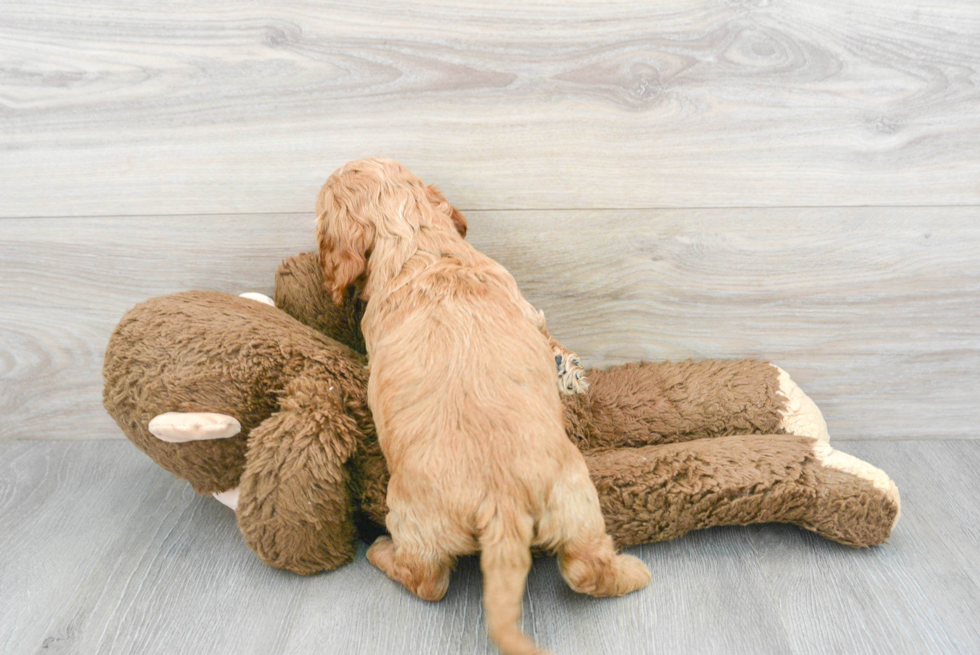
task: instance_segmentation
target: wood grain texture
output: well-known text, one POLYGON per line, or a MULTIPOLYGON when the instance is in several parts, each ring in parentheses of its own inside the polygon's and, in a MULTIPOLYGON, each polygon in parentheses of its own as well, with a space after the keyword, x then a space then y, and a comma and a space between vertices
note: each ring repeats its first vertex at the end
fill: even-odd
MULTIPOLYGON (((975 426, 980 423, 980 303, 980 209, 853 208, 835 209, 570 211, 566 212, 474 212, 469 215, 471 242, 513 271, 528 300, 546 311, 551 331, 593 367, 630 361, 753 357, 772 360, 787 369, 823 409, 834 438, 976 437, 975 426)), ((282 258, 313 248, 311 215, 278 215, 4 220, 0 249, 0 293, 5 300, 0 319, 0 438, 123 438, 101 407, 101 360, 109 334, 126 309, 151 296, 193 288, 271 293, 275 267, 282 258)))
POLYGON ((903 504, 901 521, 887 546, 866 551, 834 547, 808 533, 776 526, 750 531, 773 599, 779 608, 795 653, 971 653, 980 649, 980 616, 978 612, 980 511, 975 500, 976 472, 980 464, 980 444, 974 441, 935 441, 880 444, 855 442, 844 445, 846 451, 869 460, 892 475, 901 492, 903 504))
MULTIPOLYGON (((473 558, 462 561, 443 602, 419 602, 368 564, 361 549, 355 562, 332 573, 305 578, 264 567, 242 543, 231 512, 210 498, 196 497, 187 485, 159 469, 129 443, 0 442, 0 650, 5 653, 297 653, 492 653, 482 625, 480 572, 473 558)), ((777 525, 714 529, 690 534, 680 540, 630 549, 652 569, 654 581, 648 589, 621 599, 592 599, 569 592, 550 558, 535 561, 524 603, 524 629, 555 652, 620 655, 694 652, 707 654, 976 652, 980 647, 980 589, 976 570, 978 510, 973 501, 973 473, 980 464, 980 442, 966 441, 852 442, 844 448, 882 467, 897 480, 903 495, 903 516, 889 544, 863 551, 844 548, 795 528, 777 525)))
POLYGON ((275 270, 283 256, 313 248, 312 216, 249 216, 115 219, 4 220, 0 251, 0 293, 9 293, 11 300, 0 314, 0 438, 118 438, 123 436, 101 406, 102 361, 108 337, 125 311, 148 297, 190 289, 211 289, 237 293, 251 290, 272 294, 275 270))
POLYGON ((980 203, 980 15, 973 0, 841 3, 832 0, 734 1, 711 0, 543 2, 427 1, 400 5, 375 0, 357 3, 288 1, 271 6, 239 2, 2 0, 0 14, 0 216, 137 215, 304 211, 327 174, 347 160, 375 154, 401 159, 428 180, 438 181, 463 209, 755 206, 948 205, 980 203))
POLYGON ((231 512, 214 501, 196 496, 186 483, 175 479, 125 443, 5 442, 0 445, 0 545, 5 553, 0 562, 0 652, 9 653, 262 653, 262 646, 289 618, 290 609, 305 592, 302 579, 265 567, 244 546, 231 512))

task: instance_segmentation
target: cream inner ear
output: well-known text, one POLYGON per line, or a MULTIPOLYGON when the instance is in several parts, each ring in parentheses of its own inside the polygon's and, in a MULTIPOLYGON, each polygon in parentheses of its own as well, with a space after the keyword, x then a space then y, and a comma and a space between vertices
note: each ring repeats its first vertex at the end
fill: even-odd
POLYGON ((241 433, 241 424, 236 418, 218 413, 174 412, 168 412, 152 418, 148 425, 148 429, 154 436, 163 441, 173 443, 180 443, 192 441, 228 438, 241 433))
POLYGON ((254 300, 259 302, 270 306, 275 307, 275 303, 272 298, 264 294, 259 293, 255 292, 248 292, 240 294, 239 293, 239 297, 254 300))

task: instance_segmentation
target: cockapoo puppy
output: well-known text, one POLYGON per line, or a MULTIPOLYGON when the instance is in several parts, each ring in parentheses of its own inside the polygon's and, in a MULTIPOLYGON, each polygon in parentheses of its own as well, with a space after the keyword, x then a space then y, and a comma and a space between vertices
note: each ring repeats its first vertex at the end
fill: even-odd
POLYGON ((370 562, 423 599, 436 601, 445 595, 456 557, 481 552, 488 633, 504 654, 541 652, 518 628, 532 545, 557 554, 562 575, 573 590, 598 596, 621 595, 646 586, 651 576, 641 560, 614 552, 582 454, 566 437, 556 382, 563 393, 583 392, 586 384, 576 357, 549 337, 543 316, 524 299, 509 271, 465 242, 465 218, 397 161, 369 159, 346 164, 326 181, 317 202, 317 232, 326 285, 339 303, 352 285, 368 301, 361 325, 369 357, 368 399, 391 476, 387 494, 389 537, 378 538, 367 552, 370 562))

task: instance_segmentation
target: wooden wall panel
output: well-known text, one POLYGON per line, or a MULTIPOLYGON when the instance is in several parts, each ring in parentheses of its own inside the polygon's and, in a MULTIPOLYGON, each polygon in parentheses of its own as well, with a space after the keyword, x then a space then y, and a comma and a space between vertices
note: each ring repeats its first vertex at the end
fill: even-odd
POLYGON ((449 2, 283 2, 274 6, 236 2, 4 1, 0 7, 0 216, 152 215, 307 211, 318 187, 332 170, 347 160, 375 154, 401 159, 428 180, 441 183, 462 209, 494 209, 906 205, 980 204, 980 16, 974 0, 949 0, 931 7, 918 2, 753 1, 673 0, 666 2, 449 2))
MULTIPOLYGON (((853 208, 849 209, 510 211, 470 212, 471 241, 513 271, 527 298, 546 311, 552 332, 594 367, 645 359, 757 357, 774 360, 789 371, 823 408, 833 436, 844 438, 971 437, 980 418, 980 302, 980 208, 853 208)), ((115 218, 9 219, 0 222, 0 292, 5 302, 0 317, 0 437, 102 439, 121 436, 101 408, 101 359, 109 333, 125 310, 146 297, 191 288, 271 292, 275 267, 282 258, 314 247, 310 214, 115 218)))

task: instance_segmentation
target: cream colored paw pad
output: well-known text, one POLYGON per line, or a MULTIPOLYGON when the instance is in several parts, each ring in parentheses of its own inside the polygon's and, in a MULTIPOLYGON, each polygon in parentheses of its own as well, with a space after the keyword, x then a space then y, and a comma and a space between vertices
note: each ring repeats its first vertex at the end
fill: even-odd
POLYGON ((270 306, 275 307, 275 303, 272 298, 264 294, 256 292, 248 292, 240 294, 239 293, 239 297, 256 301, 270 306))
POLYGON ((779 373, 778 380, 779 387, 777 393, 785 399, 785 407, 779 412, 782 418, 779 426, 787 433, 816 439, 822 442, 829 442, 829 435, 826 423, 821 412, 813 400, 809 398, 791 378, 787 372, 777 366, 773 365, 779 373))
POLYGON ((844 472, 866 480, 893 502, 898 510, 892 527, 897 524, 901 511, 900 495, 897 487, 893 480, 884 472, 871 464, 846 453, 834 449, 827 443, 816 441, 813 448, 814 455, 823 466, 844 472))
POLYGON ((237 506, 239 501, 240 492, 238 487, 221 492, 215 492, 211 495, 221 503, 225 505, 233 510, 237 510, 237 506))
POLYGON ((168 412, 154 417, 148 424, 149 431, 160 440, 173 443, 180 443, 192 441, 228 438, 236 435, 241 432, 241 423, 233 417, 218 413, 198 413, 168 412))

